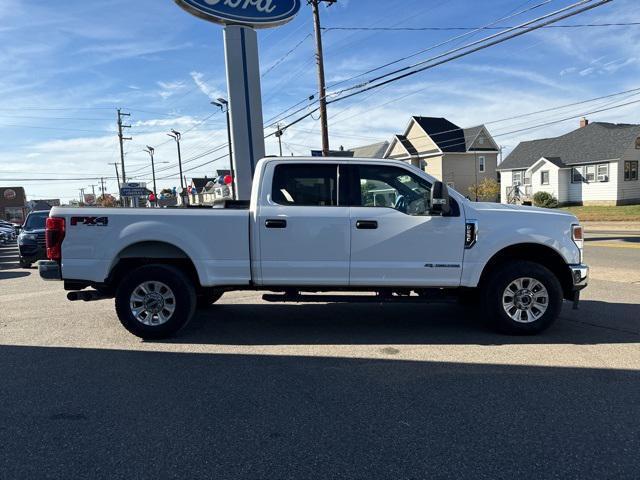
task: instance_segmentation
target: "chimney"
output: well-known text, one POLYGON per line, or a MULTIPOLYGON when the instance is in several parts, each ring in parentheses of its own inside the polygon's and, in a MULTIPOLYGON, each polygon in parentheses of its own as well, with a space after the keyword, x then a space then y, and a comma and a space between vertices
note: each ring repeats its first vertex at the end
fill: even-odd
POLYGON ((589 121, 586 117, 582 117, 580 121, 580 128, 584 128, 589 125, 589 121))

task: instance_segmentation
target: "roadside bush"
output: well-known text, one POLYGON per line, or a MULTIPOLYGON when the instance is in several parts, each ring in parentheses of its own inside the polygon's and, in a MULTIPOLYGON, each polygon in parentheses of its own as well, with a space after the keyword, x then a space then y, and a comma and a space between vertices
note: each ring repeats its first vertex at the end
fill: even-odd
POLYGON ((551 193, 540 191, 535 193, 533 197, 533 201, 534 205, 538 207, 549 208, 554 208, 558 207, 558 201, 551 193))

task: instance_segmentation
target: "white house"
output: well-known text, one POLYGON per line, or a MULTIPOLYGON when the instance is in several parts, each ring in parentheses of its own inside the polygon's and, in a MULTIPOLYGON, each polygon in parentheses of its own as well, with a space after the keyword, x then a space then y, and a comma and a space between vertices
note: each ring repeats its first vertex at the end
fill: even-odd
POLYGON ((640 203, 640 182, 638 178, 638 167, 640 160, 640 125, 624 124, 615 124, 600 122, 589 123, 586 119, 581 119, 580 128, 560 137, 522 142, 514 150, 498 167, 501 177, 501 203, 530 203, 534 194, 540 191, 550 192, 562 204, 595 205, 614 205, 640 203))

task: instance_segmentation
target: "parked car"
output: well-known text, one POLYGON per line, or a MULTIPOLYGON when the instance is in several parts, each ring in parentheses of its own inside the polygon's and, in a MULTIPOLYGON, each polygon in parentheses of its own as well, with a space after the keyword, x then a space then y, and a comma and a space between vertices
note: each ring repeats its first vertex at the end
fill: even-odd
POLYGON ((0 224, 0 231, 2 242, 6 244, 12 242, 16 240, 16 232, 13 226, 7 226, 3 224, 0 224))
POLYGON ((45 232, 45 228, 46 220, 49 215, 49 211, 34 211, 28 215, 18 237, 19 257, 20 266, 24 268, 29 268, 35 261, 46 259, 45 232))
POLYGON ((254 289, 283 293, 264 296, 267 301, 327 301, 326 295, 309 295, 301 292, 368 291, 378 295, 340 296, 340 301, 427 301, 444 291, 476 298, 481 305, 473 311, 487 316, 499 330, 514 334, 535 334, 549 327, 559 315, 564 299, 578 303, 580 290, 587 286, 589 268, 583 264, 583 231, 575 216, 568 213, 531 207, 472 202, 419 169, 400 161, 329 158, 265 158, 257 164, 250 202, 227 202, 222 209, 83 209, 54 207, 47 222, 48 261, 39 263, 40 276, 47 280, 63 280, 70 300, 93 300, 115 296, 116 313, 124 327, 141 338, 161 338, 173 335, 191 319, 198 304, 214 303, 225 291, 254 289), (370 203, 369 190, 393 189, 394 204, 380 206, 370 203))

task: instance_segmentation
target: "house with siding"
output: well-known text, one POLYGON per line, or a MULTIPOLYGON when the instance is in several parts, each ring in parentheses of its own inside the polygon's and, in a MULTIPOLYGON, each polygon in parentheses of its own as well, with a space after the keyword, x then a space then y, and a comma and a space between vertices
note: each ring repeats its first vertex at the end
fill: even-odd
POLYGON ((484 125, 464 129, 444 118, 412 116, 403 134, 395 135, 387 147, 384 157, 404 161, 422 169, 439 180, 466 196, 470 195, 469 190, 471 186, 476 185, 486 178, 497 179, 496 171, 499 148, 484 125))
POLYGON ((521 142, 498 167, 501 177, 501 203, 530 204, 535 193, 541 191, 550 192, 561 204, 590 205, 615 205, 640 203, 640 182, 638 178, 638 167, 640 160, 640 125, 597 122, 590 123, 584 117, 580 122, 580 128, 559 137, 521 142))

